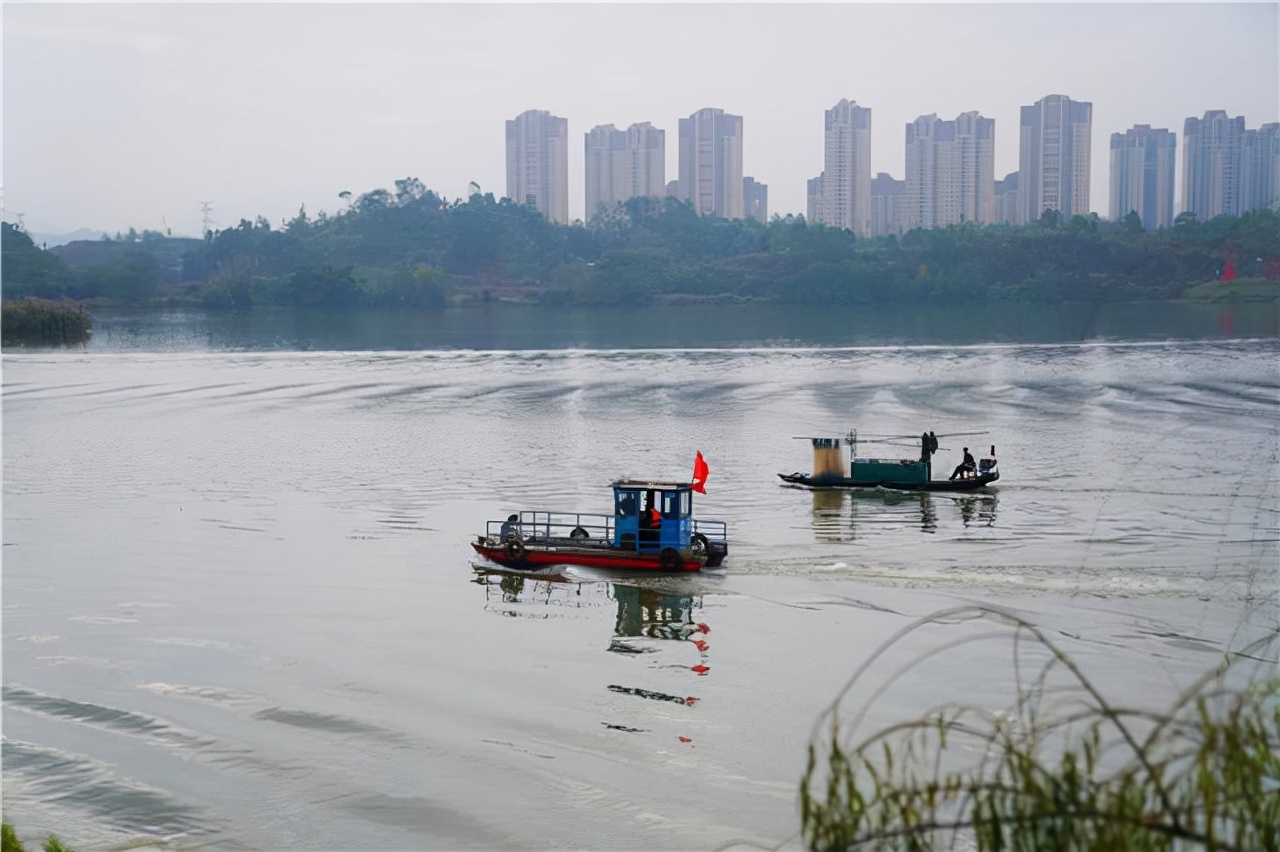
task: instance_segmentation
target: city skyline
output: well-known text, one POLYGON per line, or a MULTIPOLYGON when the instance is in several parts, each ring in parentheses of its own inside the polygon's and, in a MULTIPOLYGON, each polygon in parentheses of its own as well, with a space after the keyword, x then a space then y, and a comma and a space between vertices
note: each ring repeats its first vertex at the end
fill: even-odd
MULTIPOLYGON (((498 196, 505 195, 503 123, 528 110, 543 110, 568 120, 568 219, 585 218, 584 149, 576 142, 595 126, 649 123, 675 140, 679 119, 709 107, 744 118, 742 173, 767 186, 769 214, 806 213, 806 183, 824 169, 822 113, 845 98, 873 111, 869 174, 906 178, 902 130, 921 115, 955 116, 974 111, 994 121, 994 174, 998 179, 1019 169, 1019 110, 1053 93, 1093 104, 1089 209, 1106 217, 1109 204, 1109 137, 1140 124, 1180 131, 1185 120, 1216 109, 1245 118, 1251 128, 1279 120, 1276 5, 1266 2, 1093 4, 1065 3, 935 4, 515 4, 510 6, 289 4, 4 4, 5 216, 35 230, 144 228, 198 234, 203 201, 211 202, 214 228, 262 215, 275 225, 305 205, 309 213, 341 211, 340 192, 365 193, 411 175, 446 198, 464 198, 472 181, 498 196), (713 36, 721 43, 762 44, 757 61, 729 71, 699 46, 713 36), (1188 44, 1230 44, 1232 64, 1179 61, 1188 44), (857 51, 826 51, 817 33, 854 32, 857 51), (964 63, 946 45, 967 43, 964 63)), ((667 144, 665 175, 678 175, 678 145, 667 144)))

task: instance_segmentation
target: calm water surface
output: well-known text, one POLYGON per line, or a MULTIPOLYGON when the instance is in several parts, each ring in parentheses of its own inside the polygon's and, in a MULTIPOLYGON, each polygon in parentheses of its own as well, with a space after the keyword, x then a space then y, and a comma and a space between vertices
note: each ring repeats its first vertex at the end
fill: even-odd
MULTIPOLYGON (((852 672, 896 631, 937 610, 975 602, 1007 609, 1045 628, 1117 701, 1164 704, 1198 673, 1277 626, 1280 340, 1271 339, 918 347, 258 352, 213 351, 28 353, 4 358, 3 809, 26 835, 55 831, 81 850, 134 842, 219 849, 716 848, 737 842, 778 847, 798 832, 797 789, 813 724, 852 672), (617 578, 578 569, 522 578, 477 572, 467 541, 489 520, 523 508, 604 511, 614 477, 685 478, 699 449, 712 471, 697 513, 729 522, 732 550, 723 570, 676 578, 617 578), (817 494, 781 487, 775 473, 809 469, 810 450, 796 435, 839 434, 853 426, 869 432, 986 432, 944 441, 937 467, 954 465, 962 447, 998 446, 1003 480, 983 495, 817 494)), ((914 633, 884 658, 884 680, 927 650, 956 649, 913 669, 873 702, 868 725, 906 718, 947 699, 999 706, 1014 679, 1007 641, 965 642, 992 626, 954 619, 914 633)))
POLYGON ((911 341, 951 346, 990 343, 1048 343, 1280 338, 1280 303, 1206 304, 1159 303, 957 306, 921 304, 904 307, 767 305, 763 304, 662 306, 627 308, 622 322, 617 308, 554 308, 505 304, 437 311, 334 311, 261 308, 249 313, 205 312, 182 309, 137 312, 104 310, 94 312, 94 334, 86 349, 90 352, 230 349, 245 350, 406 350, 439 349, 488 350, 710 348, 900 345, 911 341))

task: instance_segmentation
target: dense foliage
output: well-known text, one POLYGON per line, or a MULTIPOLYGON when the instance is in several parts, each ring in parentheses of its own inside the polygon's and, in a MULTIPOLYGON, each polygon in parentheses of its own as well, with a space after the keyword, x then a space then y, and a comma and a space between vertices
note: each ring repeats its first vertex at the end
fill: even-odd
MULTIPOLYGON (((1273 634, 1242 654, 1231 655, 1181 695, 1167 712, 1112 704, 1069 657, 1035 627, 1007 614, 979 608, 962 608, 925 618, 896 637, 931 622, 977 616, 1013 628, 1017 692, 1010 707, 948 705, 856 740, 850 736, 863 714, 851 715, 838 699, 810 746, 809 763, 801 789, 802 829, 807 848, 829 850, 1052 850, 1280 850, 1280 695, 1274 669, 1280 634, 1273 634), (1244 669, 1262 668, 1261 679, 1244 669)), ((866 666, 846 686, 840 697, 880 693, 860 680, 866 666)))
POLYGON ((51 301, 32 297, 15 300, 4 300, 2 308, 2 320, 0 324, 0 338, 4 347, 19 345, 50 346, 67 346, 85 344, 92 334, 92 319, 82 305, 68 301, 51 301))
POLYGON ((172 254, 168 240, 158 235, 141 242, 106 241, 74 243, 49 252, 35 246, 29 236, 8 223, 2 223, 2 246, 3 294, 5 298, 37 297, 48 299, 87 299, 99 297, 135 301, 145 300, 157 295, 161 281, 160 258, 172 254))
POLYGON ((204 240, 176 240, 151 232, 41 251, 5 224, 5 285, 14 295, 141 300, 163 293, 198 297, 210 306, 243 309, 259 304, 339 307, 438 307, 450 302, 501 300, 610 305, 689 300, 762 300, 793 303, 862 304, 1107 301, 1178 298, 1193 286, 1219 278, 1229 258, 1239 275, 1280 279, 1280 212, 1263 210, 1201 222, 1184 213, 1173 228, 1145 233, 1134 217, 1112 224, 1091 214, 1062 221, 1052 212, 1026 226, 968 224, 863 241, 846 231, 813 224, 798 216, 776 217, 768 223, 697 216, 688 204, 672 198, 634 198, 584 224, 557 226, 531 208, 481 193, 449 202, 412 177, 356 197, 342 193, 349 205, 337 215, 308 216, 305 209, 276 228, 263 218, 204 235, 204 240))

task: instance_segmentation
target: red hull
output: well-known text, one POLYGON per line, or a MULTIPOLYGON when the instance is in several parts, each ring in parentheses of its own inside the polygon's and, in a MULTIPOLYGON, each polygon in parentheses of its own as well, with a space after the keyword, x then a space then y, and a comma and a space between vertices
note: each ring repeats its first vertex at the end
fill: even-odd
POLYGON ((677 559, 664 564, 664 557, 659 553, 640 553, 609 548, 584 548, 566 547, 542 548, 536 545, 526 545, 517 552, 510 552, 506 546, 494 546, 474 540, 471 545, 479 555, 504 567, 525 569, 553 565, 580 565, 597 568, 658 571, 669 572, 691 572, 701 570, 706 558, 679 552, 677 559))

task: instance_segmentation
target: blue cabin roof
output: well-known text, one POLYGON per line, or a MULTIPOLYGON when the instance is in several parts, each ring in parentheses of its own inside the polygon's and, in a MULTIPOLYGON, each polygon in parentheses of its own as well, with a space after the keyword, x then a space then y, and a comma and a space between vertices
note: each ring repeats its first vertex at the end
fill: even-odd
POLYGON ((632 490, 644 490, 667 491, 688 490, 692 487, 690 483, 667 482, 640 480, 620 479, 611 484, 614 489, 624 488, 632 490))
POLYGON ((644 550, 672 547, 679 549, 688 548, 692 530, 692 483, 620 479, 611 484, 614 494, 615 546, 644 550), (660 521, 654 522, 649 515, 649 510, 657 511, 660 521))

